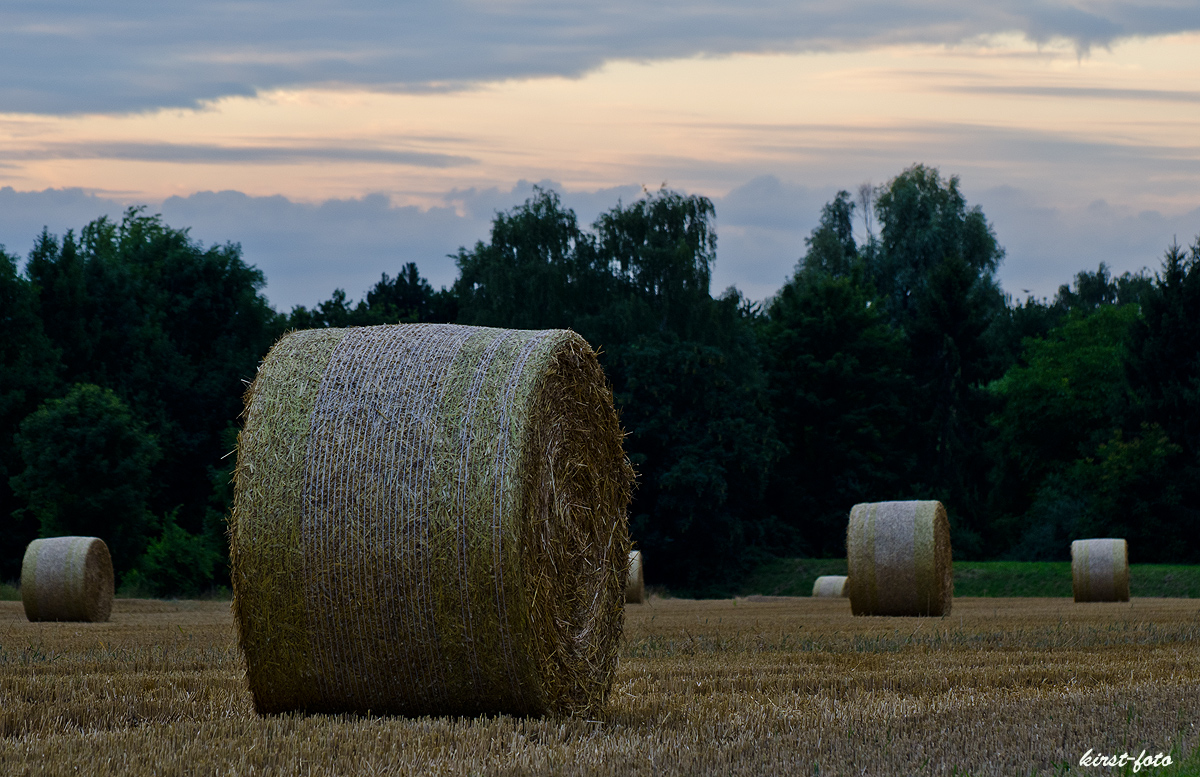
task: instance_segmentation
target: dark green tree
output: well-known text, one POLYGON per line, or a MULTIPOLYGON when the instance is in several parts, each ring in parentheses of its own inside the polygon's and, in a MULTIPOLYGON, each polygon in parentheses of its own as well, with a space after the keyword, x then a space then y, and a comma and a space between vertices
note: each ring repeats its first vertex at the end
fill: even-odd
POLYGON ((1094 311, 1107 306, 1118 306, 1142 303, 1148 296, 1154 293, 1154 281, 1145 274, 1128 272, 1114 278, 1105 263, 1101 262, 1096 272, 1082 271, 1077 274, 1073 286, 1065 284, 1059 287, 1053 306, 1063 314, 1094 311))
POLYGON ((46 398, 58 391, 59 353, 44 333, 39 308, 37 291, 30 282, 18 274, 16 259, 8 255, 0 245, 0 549, 0 580, 14 579, 19 575, 22 556, 27 543, 37 537, 38 527, 36 520, 24 515, 12 515, 18 507, 8 479, 22 470, 24 466, 13 440, 20 422, 46 398))
POLYGON ((311 310, 303 306, 295 306, 288 317, 288 329, 304 329, 406 323, 452 323, 457 319, 458 301, 454 291, 443 288, 435 292, 427 280, 420 275, 417 265, 411 262, 406 264, 394 279, 384 272, 379 282, 366 293, 366 298, 352 305, 343 289, 335 289, 330 299, 320 303, 311 310))
POLYGON ((22 422, 15 442, 25 469, 9 480, 14 491, 28 505, 26 509, 38 522, 40 536, 80 535, 101 537, 109 547, 117 573, 124 573, 133 567, 156 523, 148 507, 153 487, 152 472, 161 455, 157 441, 113 391, 90 384, 76 384, 63 399, 50 399, 22 422))
POLYGON ((600 263, 614 273, 623 297, 623 326, 638 332, 671 332, 685 340, 703 341, 712 336, 722 337, 722 330, 712 328, 714 312, 710 290, 712 268, 716 259, 716 233, 712 222, 715 212, 712 202, 705 197, 684 195, 664 188, 657 193, 647 192, 642 198, 627 206, 620 204, 600 216, 594 225, 597 232, 600 263))
POLYGON ((1130 392, 1125 366, 1130 333, 1139 316, 1137 305, 1108 306, 1091 313, 1075 312, 1044 338, 1027 339, 1022 360, 988 388, 1000 406, 990 421, 994 431, 995 467, 993 474, 993 499, 1002 546, 1017 543, 1014 554, 1030 558, 1062 558, 1065 552, 1064 538, 1078 522, 1084 501, 1066 492, 1063 479, 1079 460, 1091 457, 1119 431, 1127 415, 1130 392), (1030 513, 1036 498, 1043 504, 1030 513), (1049 492, 1042 488, 1052 478, 1049 492))
POLYGON ((1014 302, 1008 297, 1005 309, 986 332, 987 346, 992 364, 988 371, 994 374, 1002 374, 1020 361, 1026 340, 1032 338, 1043 338, 1056 326, 1060 324, 1065 314, 1062 309, 1047 300, 1028 295, 1023 301, 1014 302))
POLYGON ((156 596, 174 595, 193 596, 203 593, 214 587, 214 577, 224 556, 223 551, 217 547, 212 536, 204 533, 193 535, 179 526, 172 511, 164 516, 161 522, 162 531, 157 537, 150 539, 135 568, 123 576, 123 587, 137 594, 156 596))
POLYGON ((1066 560, 1071 540, 1105 535, 1128 539, 1133 562, 1193 561, 1196 524, 1181 520, 1180 480, 1172 474, 1171 462, 1178 459, 1180 450, 1158 426, 1144 425, 1129 439, 1120 428, 1089 455, 1078 459, 1062 472, 1049 475, 1042 483, 1025 518, 1027 530, 1021 541, 1010 553, 1013 557, 1034 560, 1066 560))
POLYGON ((890 322, 868 279, 851 230, 854 205, 845 191, 825 207, 818 227, 807 240, 808 250, 794 274, 771 301, 759 329, 775 427, 785 451, 770 479, 768 509, 791 531, 790 552, 833 557, 844 554, 845 524, 850 507, 857 502, 898 498, 915 463, 903 439, 905 412, 912 390, 904 338, 890 322))
POLYGON ((1200 561, 1200 552, 1195 541, 1200 532, 1200 240, 1199 236, 1188 249, 1174 243, 1167 251, 1152 290, 1140 296, 1142 315, 1131 332, 1128 376, 1135 399, 1131 418, 1141 425, 1160 428, 1175 451, 1165 463, 1179 496, 1179 503, 1160 512, 1173 529, 1173 541, 1157 546, 1164 558, 1200 561))
POLYGON ((1166 253, 1161 271, 1151 292, 1142 296, 1142 317, 1133 327, 1129 365, 1129 377, 1137 394, 1139 418, 1145 422, 1157 423, 1167 430, 1173 442, 1181 446, 1185 457, 1194 462, 1200 454, 1200 237, 1188 250, 1173 244, 1166 253))
POLYGON ((1102 263, 1096 272, 1079 272, 1072 287, 1064 285, 1046 309, 1059 323, 1044 336, 1025 340, 1021 361, 991 388, 1004 407, 994 417, 996 466, 992 501, 998 512, 997 527, 1009 533, 1013 558, 1066 558, 1070 540, 1088 536, 1125 536, 1142 561, 1187 560, 1194 557, 1191 539, 1200 528, 1197 493, 1191 486, 1197 472, 1193 447, 1189 453, 1187 431, 1198 408, 1189 404, 1189 384, 1200 371, 1197 367, 1194 315, 1200 311, 1200 295, 1189 303, 1188 278, 1194 256, 1174 245, 1165 256, 1162 272, 1154 279, 1128 273, 1114 279, 1102 263))
POLYGON ((311 310, 303 306, 295 306, 288 317, 288 329, 310 329, 332 327, 336 328, 377 323, 370 321, 366 303, 361 301, 355 306, 350 306, 345 290, 336 288, 329 299, 319 303, 311 310))
MULTIPOLYGON (((747 374, 738 352, 664 335, 651 335, 620 347, 614 372, 620 376, 616 398, 628 434, 627 449, 640 478, 630 512, 631 533, 655 568, 650 579, 671 584, 676 590, 701 595, 729 594, 736 579, 779 533, 779 527, 761 509, 768 476, 778 452, 765 399, 765 387, 757 369, 747 374)), ((724 301, 732 310, 738 301, 731 296, 724 301)))
POLYGON ((819 273, 836 278, 844 278, 862 274, 871 258, 861 252, 853 236, 853 221, 856 204, 851 201, 849 192, 843 190, 838 192, 834 199, 823 207, 818 226, 806 240, 807 252, 796 270, 814 275, 819 273))
POLYGON ((1056 327, 1062 325, 1067 317, 1073 314, 1081 316, 1105 307, 1140 304, 1142 297, 1153 290, 1153 280, 1144 273, 1127 273, 1114 277, 1102 261, 1096 271, 1082 271, 1076 274, 1073 285, 1062 284, 1053 299, 1047 300, 1029 296, 1022 302, 1008 305, 1006 313, 990 327, 987 334, 989 352, 994 363, 993 372, 1002 373, 1020 360, 1026 338, 1044 338, 1056 327))
POLYGON ((112 390, 157 440, 163 454, 154 467, 150 510, 159 516, 177 508, 180 526, 193 533, 205 531, 213 486, 208 474, 227 452, 227 433, 240 414, 244 381, 253 378, 258 362, 285 325, 260 293, 265 281, 260 271, 244 263, 236 243, 205 248, 190 239, 186 230, 173 229, 133 208, 118 224, 103 218, 88 224, 77 238, 69 231, 61 241, 44 231, 30 256, 26 272, 37 291, 46 334, 61 353, 65 381, 96 384, 112 390))
POLYGON ((948 259, 962 262, 970 274, 982 284, 995 286, 993 275, 1005 255, 980 207, 967 207, 965 197, 959 192, 959 178, 942 179, 937 169, 918 164, 904 171, 880 190, 876 198, 876 212, 881 231, 879 249, 871 264, 872 281, 886 301, 894 321, 907 330, 916 316, 939 266, 948 259))
POLYGON ((729 586, 780 532, 779 523, 762 509, 767 479, 780 450, 772 425, 760 355, 751 322, 756 311, 732 288, 716 300, 708 293, 718 240, 712 222, 714 208, 707 198, 662 189, 600 215, 595 224, 601 261, 611 272, 617 289, 605 311, 607 367, 615 385, 618 404, 630 435, 626 446, 641 478, 631 513, 631 531, 655 569, 648 574, 683 591, 710 594, 728 592, 729 586))
POLYGON ((771 522, 760 510, 767 475, 776 452, 756 343, 749 323, 750 308, 735 291, 713 300, 708 290, 716 242, 710 200, 663 190, 605 212, 594 224, 595 233, 585 232, 553 192, 539 191, 523 205, 496 217, 490 242, 459 253, 460 279, 455 283, 461 323, 525 328, 572 327, 599 348, 628 435, 627 448, 640 476, 630 515, 634 537, 645 553, 651 580, 691 592, 715 591, 745 567, 771 522))
POLYGON ((920 295, 908 334, 916 386, 917 435, 914 441, 920 469, 915 482, 924 482, 930 493, 939 495, 955 512, 954 535, 956 547, 966 558, 981 553, 988 517, 984 509, 990 463, 986 456, 986 419, 994 407, 984 387, 997 376, 984 338, 990 325, 1003 313, 1003 298, 990 277, 981 278, 961 257, 950 256, 934 266, 920 295))
POLYGON ((380 323, 453 323, 457 318, 458 299, 452 291, 445 288, 435 291, 426 279, 420 275, 417 265, 409 261, 393 279, 384 273, 377 284, 366 295, 367 307, 380 323))
POLYGON ((573 211, 563 208, 557 193, 536 188, 534 196, 508 213, 498 213, 493 222, 489 243, 478 242, 472 250, 460 249, 456 260, 461 273, 453 289, 458 300, 460 323, 530 329, 571 326, 586 337, 593 334, 589 323, 612 297, 611 274, 597 255, 594 237, 580 229, 573 211))
POLYGON ((917 165, 904 171, 879 191, 875 204, 882 237, 867 266, 892 320, 905 334, 912 359, 911 372, 916 389, 909 413, 911 447, 918 461, 909 493, 943 500, 951 512, 955 551, 968 558, 983 552, 990 517, 985 508, 990 464, 986 456, 986 419, 993 408, 984 386, 1001 375, 1005 365, 992 356, 990 329, 1002 325, 1006 317, 1005 299, 993 275, 1005 254, 979 206, 968 208, 955 177, 943 181, 936 169, 917 165))

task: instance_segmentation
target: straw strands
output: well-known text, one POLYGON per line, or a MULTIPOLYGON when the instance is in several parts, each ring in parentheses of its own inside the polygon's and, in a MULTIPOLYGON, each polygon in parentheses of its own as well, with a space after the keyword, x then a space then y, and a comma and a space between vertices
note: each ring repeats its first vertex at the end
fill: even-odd
POLYGON ((1073 541, 1071 547, 1073 593, 1075 602, 1106 602, 1129 601, 1130 575, 1126 540, 1105 538, 1077 540, 1073 541))
POLYGON ((602 705, 612 682, 623 619, 623 594, 629 546, 626 512, 633 477, 609 389, 594 353, 584 340, 570 330, 518 331, 447 325, 417 324, 289 333, 270 350, 249 390, 239 442, 231 532, 231 562, 235 614, 252 696, 258 711, 365 711, 406 714, 592 714, 602 705))
POLYGON ((844 597, 848 596, 847 580, 848 576, 836 576, 829 575, 818 577, 814 582, 812 593, 813 597, 833 598, 844 597))
POLYGON ((114 593, 114 574, 109 550, 103 541, 94 537, 67 536, 34 540, 27 547, 22 563, 21 590, 25 614, 29 621, 70 621, 103 622, 109 620, 114 593))
POLYGON ((847 534, 849 589, 852 611, 856 615, 944 615, 950 612, 953 596, 953 579, 949 524, 944 507, 937 501, 898 501, 854 505, 851 511, 847 534))
POLYGON ((645 591, 642 555, 639 550, 630 550, 628 556, 628 570, 625 591, 625 603, 642 603, 645 599, 645 591))

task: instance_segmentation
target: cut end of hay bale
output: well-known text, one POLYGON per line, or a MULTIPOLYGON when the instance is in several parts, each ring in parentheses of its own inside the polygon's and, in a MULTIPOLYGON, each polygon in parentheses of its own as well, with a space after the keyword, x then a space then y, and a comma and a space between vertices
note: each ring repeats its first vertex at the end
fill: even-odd
POLYGON ((813 597, 827 598, 840 598, 849 596, 847 584, 848 576, 820 576, 814 582, 812 594, 813 597))
POLYGON ((68 536, 34 540, 27 547, 23 560, 21 578, 21 592, 25 614, 29 621, 62 621, 105 622, 110 617, 114 592, 114 574, 110 555, 106 545, 100 538, 68 536))
POLYGON ((1071 547, 1073 592, 1075 602, 1124 602, 1130 599, 1130 575, 1128 559, 1127 543, 1125 539, 1102 538, 1073 541, 1071 547))
POLYGON ((603 705, 613 679, 621 630, 629 540, 625 516, 634 474, 625 456, 610 389, 592 349, 576 334, 566 330, 520 331, 449 325, 419 324, 292 332, 269 352, 247 394, 244 427, 239 439, 230 545, 234 608, 252 696, 259 711, 366 711, 403 714, 593 714, 603 705))
POLYGON ((628 555, 628 569, 625 590, 625 603, 643 603, 645 599, 645 589, 642 556, 641 552, 637 550, 631 550, 628 555))
POLYGON ((942 503, 935 501, 899 501, 857 504, 851 511, 847 533, 849 592, 854 615, 942 616, 950 613, 953 597, 953 572, 948 518, 942 503))

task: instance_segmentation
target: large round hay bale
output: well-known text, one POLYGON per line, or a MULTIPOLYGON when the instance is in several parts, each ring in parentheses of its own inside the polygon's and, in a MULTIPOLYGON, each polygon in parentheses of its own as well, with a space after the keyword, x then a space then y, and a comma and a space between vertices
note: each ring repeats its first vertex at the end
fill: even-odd
POLYGON ((25 613, 29 621, 71 621, 104 622, 110 617, 114 592, 114 572, 109 551, 104 541, 94 537, 66 536, 34 540, 28 545, 23 559, 21 575, 21 594, 25 613))
POLYGON ((897 501, 854 505, 851 511, 847 534, 849 589, 852 611, 856 615, 944 615, 950 613, 953 596, 952 559, 948 519, 944 507, 938 501, 897 501))
POLYGON ((260 713, 292 710, 435 714, 592 714, 603 704, 613 679, 623 619, 623 592, 629 546, 626 513, 633 478, 609 388, 592 348, 570 330, 522 331, 447 325, 417 324, 292 332, 268 353, 247 393, 243 429, 239 438, 231 532, 231 563, 235 616, 252 698, 260 713))
POLYGON ((839 598, 848 596, 847 576, 838 576, 829 575, 825 576, 819 576, 814 583, 812 593, 812 597, 829 598, 839 598))
POLYGON ((1073 541, 1071 547, 1073 594, 1075 602, 1105 602, 1128 601, 1130 597, 1130 575, 1126 539, 1103 538, 1078 540, 1073 541))
POLYGON ((630 603, 643 603, 645 599, 645 589, 642 556, 640 550, 630 550, 628 556, 628 570, 625 591, 625 602, 630 603))

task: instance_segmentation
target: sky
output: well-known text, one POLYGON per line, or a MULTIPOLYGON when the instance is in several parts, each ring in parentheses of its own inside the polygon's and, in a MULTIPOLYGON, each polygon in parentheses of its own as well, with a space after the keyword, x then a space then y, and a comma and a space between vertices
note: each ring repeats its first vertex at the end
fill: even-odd
POLYGON ((753 300, 769 297, 790 276, 824 204, 840 190, 883 184, 916 162, 958 178, 969 204, 981 206, 1007 253, 998 277, 1013 297, 1048 296, 1083 269, 1155 270, 1170 242, 1190 243, 1200 235, 1200 4, 1192 0, 990 1, 700 0, 645 3, 516 0, 373 2, 195 0, 186 5, 117 0, 100 5, 74 0, 9 0, 0 6, 0 245, 23 258, 44 226, 57 235, 138 204, 206 244, 236 242, 267 277, 267 297, 281 310, 326 299, 335 287, 358 299, 383 274, 413 260, 436 287, 453 282, 457 249, 487 238, 492 217, 532 196, 534 185, 556 190, 586 225, 609 208, 663 186, 713 199, 719 239, 713 293, 734 284, 753 300))

